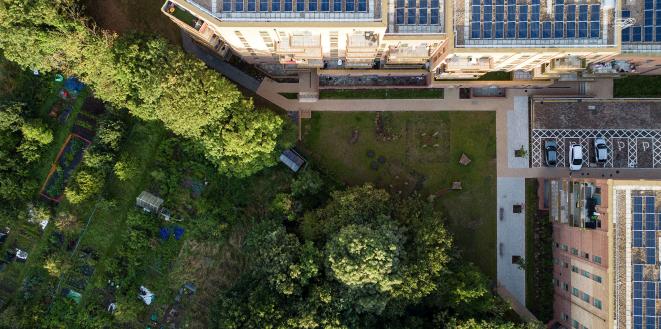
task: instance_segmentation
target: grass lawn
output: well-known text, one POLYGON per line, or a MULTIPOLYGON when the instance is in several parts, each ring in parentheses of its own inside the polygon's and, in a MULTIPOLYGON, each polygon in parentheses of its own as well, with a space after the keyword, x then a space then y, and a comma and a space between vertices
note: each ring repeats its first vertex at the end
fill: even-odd
POLYGON ((319 99, 432 99, 436 98, 441 99, 444 97, 444 90, 441 88, 416 88, 414 89, 343 89, 321 90, 319 94, 319 99))
POLYGON ((525 258, 526 262, 526 307, 542 322, 547 323, 553 316, 553 285, 552 281, 553 265, 552 261, 553 257, 552 252, 552 226, 549 220, 548 213, 539 212, 537 208, 538 198, 537 192, 538 184, 537 179, 526 179, 526 254, 525 258))
POLYGON ((630 98, 635 97, 661 97, 661 76, 650 76, 636 75, 624 78, 614 79, 614 97, 630 98))
POLYGON ((405 112, 386 112, 381 114, 380 134, 377 130, 377 114, 368 112, 348 113, 314 112, 311 120, 304 121, 303 151, 321 170, 345 184, 354 185, 371 182, 388 190, 393 194, 408 194, 418 190, 424 195, 437 195, 435 203, 447 216, 449 228, 455 236, 456 245, 463 251, 465 257, 479 266, 486 274, 495 280, 496 274, 496 213, 496 169, 495 112, 441 112, 427 113, 405 112), (473 160, 466 168, 457 162, 463 152, 473 160), (448 190, 453 181, 461 181, 463 186, 461 191, 448 190))

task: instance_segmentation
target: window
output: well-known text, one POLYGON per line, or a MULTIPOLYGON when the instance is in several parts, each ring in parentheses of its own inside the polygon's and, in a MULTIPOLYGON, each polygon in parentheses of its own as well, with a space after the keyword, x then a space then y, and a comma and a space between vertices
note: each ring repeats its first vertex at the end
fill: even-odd
POLYGON ((590 259, 589 254, 587 253, 583 253, 583 257, 588 260, 590 259))
POLYGON ((560 263, 559 259, 558 258, 554 258, 554 264, 557 265, 560 263))
POLYGON ((599 282, 597 283, 602 283, 602 277, 597 275, 593 275, 592 277, 594 281, 599 282))
POLYGON ((593 305, 597 308, 601 310, 602 308, 602 302, 600 300, 595 298, 593 302, 593 305))
POLYGON ((577 288, 573 287, 572 290, 572 295, 576 296, 574 297, 579 297, 579 290, 577 288))
POLYGON ((568 251, 568 246, 566 244, 562 244, 561 247, 562 250, 566 252, 568 251))
POLYGON ((593 256, 593 262, 597 264, 601 264, 602 262, 602 260, 600 256, 593 256))
POLYGON ((575 248, 571 248, 571 254, 577 256, 578 254, 578 250, 575 248))
POLYGON ((569 287, 568 283, 563 283, 563 288, 565 291, 569 291, 569 287))
POLYGON ((580 329, 579 326, 579 325, 578 321, 574 320, 572 322, 572 327, 575 329, 580 329))
POLYGON ((569 267, 569 263, 565 262, 563 262, 564 264, 564 268, 568 268, 569 267))
POLYGON ((571 271, 575 273, 579 273, 579 271, 578 267, 574 266, 573 265, 571 271))
POLYGON ((563 312, 561 316, 563 321, 567 321, 569 320, 569 316, 566 314, 564 313, 563 312))
POLYGON ((591 278, 591 274, 587 271, 583 270, 581 270, 581 275, 587 278, 591 278))
POLYGON ((555 246, 555 248, 559 248, 560 246, 561 245, 557 242, 554 242, 555 246))
POLYGON ((581 299, 585 302, 589 303, 590 301, 590 295, 589 295, 586 293, 582 293, 581 299))

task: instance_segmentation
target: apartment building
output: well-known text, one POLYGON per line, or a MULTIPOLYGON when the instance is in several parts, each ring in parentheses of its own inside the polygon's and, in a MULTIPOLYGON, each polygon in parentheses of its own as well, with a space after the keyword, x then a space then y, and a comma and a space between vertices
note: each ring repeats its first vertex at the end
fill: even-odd
POLYGON ((617 22, 618 10, 613 0, 335 0, 167 0, 162 11, 199 41, 223 54, 231 50, 245 61, 273 74, 284 74, 303 69, 317 70, 320 75, 372 74, 383 75, 413 75, 426 74, 438 80, 451 79, 474 79, 491 71, 514 71, 529 72, 532 79, 570 78, 593 63, 600 63, 620 53, 621 44, 617 22))
POLYGON ((608 237, 608 221, 609 201, 607 180, 583 179, 576 180, 566 179, 555 179, 547 182, 550 188, 548 199, 550 219, 553 225, 553 252, 554 320, 566 328, 590 329, 608 328, 608 315, 610 304, 608 281, 609 276, 608 237))

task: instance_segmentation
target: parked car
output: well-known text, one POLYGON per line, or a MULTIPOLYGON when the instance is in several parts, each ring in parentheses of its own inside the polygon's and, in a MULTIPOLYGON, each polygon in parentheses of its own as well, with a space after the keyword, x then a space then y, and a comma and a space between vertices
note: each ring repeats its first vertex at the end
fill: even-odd
POLYGON ((557 163, 557 144, 555 140, 546 140, 544 143, 545 155, 546 165, 549 166, 555 166, 557 163))
POLYGON ((605 162, 607 160, 608 156, 608 150, 606 144, 606 140, 603 138, 595 138, 594 142, 595 156, 595 161, 599 163, 605 162))
POLYGON ((570 170, 575 171, 577 171, 581 169, 583 164, 582 153, 583 153, 582 146, 577 144, 573 144, 575 145, 571 145, 569 153, 569 162, 570 160, 569 166, 570 170))

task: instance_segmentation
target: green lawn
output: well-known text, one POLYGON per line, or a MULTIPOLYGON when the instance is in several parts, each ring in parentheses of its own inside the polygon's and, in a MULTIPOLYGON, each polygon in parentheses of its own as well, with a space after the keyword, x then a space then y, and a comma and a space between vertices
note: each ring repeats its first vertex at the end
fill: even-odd
POLYGON ((316 166, 342 183, 354 185, 370 182, 387 189, 393 194, 408 194, 418 190, 424 195, 436 194, 436 204, 447 215, 448 225, 465 257, 478 265, 486 274, 495 280, 496 274, 495 250, 496 240, 496 169, 495 112, 441 112, 427 113, 405 112, 385 112, 381 116, 383 134, 376 133, 376 113, 346 113, 314 112, 312 119, 304 122, 303 150, 316 166), (462 153, 466 153, 473 161, 466 167, 459 165, 458 161, 462 153), (449 191, 452 181, 462 181, 462 191, 449 191))
POLYGON ((548 214, 539 212, 537 208, 538 198, 537 192, 538 184, 537 179, 526 179, 526 254, 525 258, 526 262, 526 307, 541 321, 545 323, 551 320, 553 316, 553 288, 552 281, 553 265, 552 261, 553 257, 552 252, 552 226, 549 220, 548 214))
POLYGON ((321 90, 319 94, 319 99, 436 99, 434 98, 442 99, 444 96, 444 90, 441 88, 424 88, 402 89, 343 89, 321 90))
POLYGON ((616 79, 614 81, 614 97, 630 98, 639 97, 661 97, 661 76, 650 76, 636 75, 624 78, 616 79))

